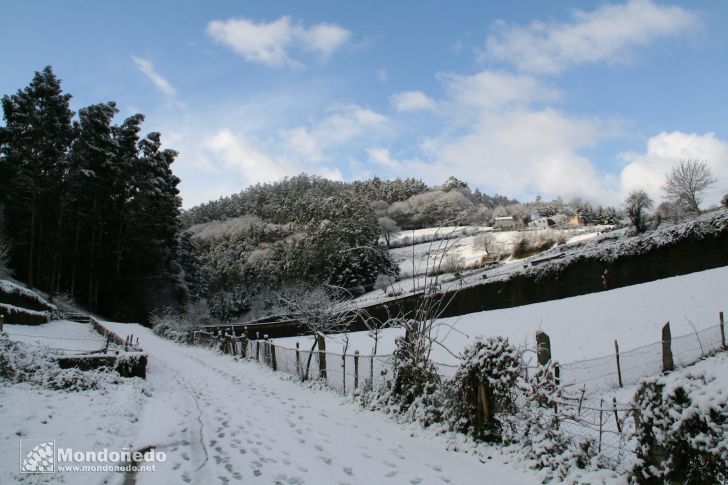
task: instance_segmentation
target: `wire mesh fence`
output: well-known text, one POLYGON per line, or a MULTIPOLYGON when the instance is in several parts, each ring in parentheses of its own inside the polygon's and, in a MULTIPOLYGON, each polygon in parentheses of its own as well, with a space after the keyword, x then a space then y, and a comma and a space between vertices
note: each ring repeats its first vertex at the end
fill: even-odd
MULTIPOLYGON (((593 446, 600 461, 611 468, 627 470, 636 461, 635 410, 631 403, 621 403, 609 393, 623 386, 637 384, 643 378, 659 375, 665 371, 688 366, 707 356, 726 349, 725 329, 721 312, 720 324, 677 337, 670 337, 668 323, 666 339, 651 344, 620 352, 615 341, 615 354, 601 357, 558 365, 559 373, 560 399, 543 414, 544 426, 556 425, 559 431, 579 443, 588 443, 593 446)), ((324 380, 328 386, 345 396, 357 389, 371 389, 384 385, 392 376, 392 355, 379 356, 337 353, 311 349, 289 348, 276 345, 272 340, 250 340, 245 336, 235 336, 232 332, 215 334, 198 330, 194 335, 195 343, 216 348, 224 352, 259 361, 274 370, 294 376, 302 380, 324 380)), ((514 435, 531 433, 527 419, 520 419, 517 414, 512 417, 511 427, 514 435)), ((439 371, 445 378, 455 374, 457 366, 441 364, 439 371)), ((523 409, 530 409, 524 404, 523 409)))
POLYGON ((636 384, 643 378, 658 375, 665 371, 688 366, 707 356, 726 348, 724 327, 722 323, 685 335, 671 338, 626 351, 616 352, 612 355, 569 363, 560 365, 560 377, 562 387, 570 392, 584 391, 590 396, 628 385, 636 384), (665 355, 669 352, 669 358, 665 355))
POLYGON ((355 389, 369 389, 380 386, 385 382, 391 367, 390 363, 391 355, 361 355, 357 352, 350 354, 346 354, 296 348, 289 348, 276 345, 271 340, 248 340, 245 355, 248 358, 258 361, 275 370, 297 377, 302 380, 324 380, 328 386, 343 395, 351 394, 355 389))

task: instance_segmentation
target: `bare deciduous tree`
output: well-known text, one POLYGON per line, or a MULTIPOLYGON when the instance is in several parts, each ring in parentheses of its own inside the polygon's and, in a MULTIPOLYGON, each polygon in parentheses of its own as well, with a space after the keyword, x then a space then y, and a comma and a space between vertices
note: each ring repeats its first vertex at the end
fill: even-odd
MULTIPOLYGON (((357 305, 350 301, 344 301, 342 289, 320 285, 316 286, 296 285, 281 290, 277 295, 278 301, 287 316, 303 325, 315 338, 307 362, 304 380, 308 378, 312 355, 315 349, 327 334, 344 332, 348 332, 351 323, 357 318, 359 310, 357 305)), ((325 351, 325 347, 320 347, 319 351, 325 351)))
POLYGON ((477 235, 473 240, 473 245, 476 250, 480 250, 484 251, 487 257, 493 256, 496 248, 496 238, 494 234, 490 232, 485 232, 477 235))
POLYGON ((625 210, 630 220, 634 226, 637 232, 643 232, 646 228, 645 211, 653 207, 654 202, 643 189, 631 191, 625 201, 625 210))
POLYGON ((676 203, 693 212, 700 212, 699 205, 701 201, 701 194, 707 189, 712 186, 717 182, 717 178, 712 175, 708 161, 704 160, 684 160, 676 164, 666 176, 665 184, 662 187, 667 196, 676 203))
POLYGON ((391 234, 400 231, 399 227, 395 221, 388 217, 378 217, 378 225, 380 229, 381 234, 384 238, 387 248, 391 247, 390 246, 390 240, 391 234))

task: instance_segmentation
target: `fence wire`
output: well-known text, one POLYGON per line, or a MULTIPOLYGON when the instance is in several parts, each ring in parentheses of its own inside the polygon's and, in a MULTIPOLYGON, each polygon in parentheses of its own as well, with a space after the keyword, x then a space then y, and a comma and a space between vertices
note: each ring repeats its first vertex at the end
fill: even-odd
MULTIPOLYGON (((612 355, 570 363, 560 364, 561 385, 570 392, 585 390, 588 396, 620 388, 619 376, 621 371, 621 386, 637 384, 642 378, 658 375, 663 372, 663 341, 651 344, 619 353, 619 367, 616 353, 612 355)), ((724 348, 724 343, 720 324, 690 334, 672 338, 670 345, 675 369, 685 367, 724 348)))
MULTIPOLYGON (((628 470, 636 461, 636 446, 634 409, 631 404, 604 399, 605 394, 624 386, 637 384, 641 379, 661 374, 664 370, 663 351, 669 346, 674 368, 686 367, 711 354, 726 349, 725 337, 722 325, 716 325, 690 334, 671 338, 667 347, 663 341, 620 352, 618 360, 617 354, 558 365, 561 397, 554 407, 542 413, 543 426, 553 426, 555 421, 560 432, 571 437, 576 443, 590 443, 602 464, 614 469, 628 470)), ((193 335, 194 343, 211 347, 227 353, 258 361, 269 367, 304 380, 324 379, 328 386, 343 395, 351 394, 356 389, 371 389, 384 385, 392 376, 392 355, 379 356, 338 353, 282 347, 274 344, 272 340, 249 340, 244 336, 236 336, 232 333, 213 333, 197 330, 193 335)), ((509 421, 510 434, 514 438, 526 436, 533 431, 527 423, 532 422, 517 414, 503 417, 509 421)), ((457 366, 441 364, 440 373, 446 376, 454 374, 457 366)), ((518 408, 530 409, 524 401, 518 408)))

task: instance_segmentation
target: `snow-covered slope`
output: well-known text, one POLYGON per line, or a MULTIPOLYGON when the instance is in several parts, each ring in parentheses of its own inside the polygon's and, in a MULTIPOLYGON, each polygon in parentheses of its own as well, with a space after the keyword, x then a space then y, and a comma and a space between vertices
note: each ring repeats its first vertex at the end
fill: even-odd
POLYGON ((11 340, 48 347, 61 353, 78 353, 99 350, 105 346, 106 339, 92 328, 89 324, 85 324, 62 320, 57 320, 41 325, 32 326, 26 325, 5 325, 4 329, 11 340))
MULTIPOLYGON (((478 336, 505 336, 515 343, 526 343, 533 346, 536 330, 542 330, 550 335, 554 358, 566 362, 612 354, 616 338, 622 349, 626 350, 660 340, 660 329, 668 320, 671 324, 673 337, 693 332, 690 321, 699 329, 717 325, 719 311, 728 311, 726 292, 728 285, 728 266, 715 269, 592 294, 512 308, 477 313, 443 320, 439 330, 439 338, 448 350, 437 346, 433 351, 433 360, 449 364, 456 364, 458 359, 449 352, 457 354, 478 336)), ((349 349, 369 354, 374 344, 366 332, 349 333, 349 349)), ((394 350, 394 338, 403 333, 400 329, 384 330, 378 353, 385 354, 394 350)), ((334 352, 342 348, 341 336, 330 336, 327 348, 334 352)), ((307 337, 276 339, 280 345, 294 347, 297 340, 306 341, 307 337)))

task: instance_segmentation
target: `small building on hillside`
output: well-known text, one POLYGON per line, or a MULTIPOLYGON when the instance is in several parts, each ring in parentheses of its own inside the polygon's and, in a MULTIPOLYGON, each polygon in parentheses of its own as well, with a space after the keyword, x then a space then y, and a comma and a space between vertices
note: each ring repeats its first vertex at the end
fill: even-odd
POLYGON ((528 223, 528 227, 532 229, 545 229, 556 225, 556 223, 553 219, 546 217, 540 217, 535 219, 528 223))
POLYGON ((586 225, 588 221, 587 221, 585 217, 580 214, 577 214, 569 220, 569 224, 574 225, 581 226, 586 225))
POLYGON ((494 226, 497 229, 506 229, 515 230, 516 226, 515 225, 515 221, 513 216, 503 216, 501 217, 495 217, 495 221, 494 226))

